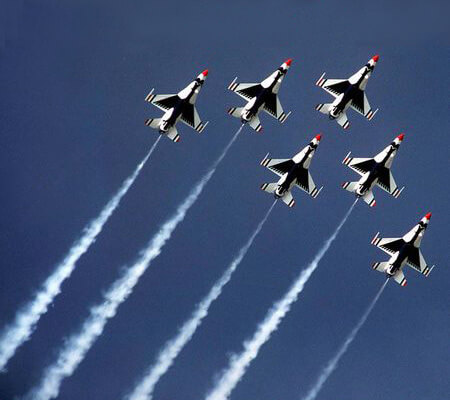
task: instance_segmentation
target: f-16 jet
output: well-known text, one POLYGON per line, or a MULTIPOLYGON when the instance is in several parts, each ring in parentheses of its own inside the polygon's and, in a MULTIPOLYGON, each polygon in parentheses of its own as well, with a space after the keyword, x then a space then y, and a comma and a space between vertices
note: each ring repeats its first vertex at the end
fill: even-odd
POLYGON ((373 158, 355 158, 351 157, 349 152, 342 162, 361 176, 360 180, 356 182, 343 182, 342 187, 346 190, 355 193, 356 196, 363 199, 371 208, 376 205, 372 189, 377 186, 384 190, 396 198, 400 195, 404 188, 399 189, 394 179, 390 169, 400 145, 404 138, 404 134, 400 134, 382 151, 373 158))
POLYGON ((165 112, 161 118, 153 118, 145 120, 145 125, 154 129, 158 129, 160 134, 165 135, 174 142, 178 142, 180 138, 176 128, 176 123, 180 120, 200 133, 204 130, 208 122, 202 122, 195 106, 196 99, 205 81, 208 74, 208 70, 204 70, 186 87, 176 94, 153 94, 154 89, 149 93, 145 99, 147 101, 165 112))
POLYGON ((334 120, 346 130, 350 125, 346 113, 349 107, 365 117, 369 120, 373 118, 378 110, 373 111, 369 103, 365 93, 365 89, 369 78, 373 71, 380 56, 376 55, 370 59, 366 65, 348 79, 324 79, 325 73, 320 77, 316 84, 336 98, 332 103, 316 105, 316 109, 322 113, 328 115, 330 119, 334 120))
POLYGON ((291 112, 287 113, 284 112, 278 97, 278 92, 283 79, 290 67, 292 59, 288 59, 274 72, 260 83, 236 83, 237 77, 231 82, 227 88, 248 101, 244 107, 234 107, 229 109, 228 113, 233 116, 240 119, 243 124, 248 123, 256 132, 260 132, 262 129, 258 113, 262 110, 278 120, 283 124, 291 112))
POLYGON ((321 139, 321 135, 319 134, 313 138, 311 142, 291 159, 271 159, 266 157, 261 161, 261 165, 267 168, 281 177, 276 183, 265 183, 261 185, 261 189, 269 193, 273 193, 276 199, 280 199, 291 208, 296 204, 291 193, 292 188, 296 186, 316 199, 323 187, 318 190, 310 174, 309 169, 313 157, 321 139))
POLYGON ((428 266, 419 248, 424 234, 431 217, 431 213, 427 213, 412 229, 401 238, 380 238, 378 233, 370 242, 391 256, 388 262, 377 262, 373 264, 373 269, 386 273, 389 278, 393 278, 396 282, 402 286, 406 286, 407 282, 402 270, 406 264, 427 277, 433 268, 428 266))

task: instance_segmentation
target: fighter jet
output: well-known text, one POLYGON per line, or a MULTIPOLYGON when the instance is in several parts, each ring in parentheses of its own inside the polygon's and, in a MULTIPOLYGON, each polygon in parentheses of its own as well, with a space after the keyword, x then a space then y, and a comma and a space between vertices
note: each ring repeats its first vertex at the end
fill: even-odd
POLYGON ((379 233, 372 239, 371 243, 390 255, 392 257, 386 262, 377 262, 373 264, 373 269, 386 273, 389 278, 393 278, 396 282, 402 286, 406 286, 407 282, 402 270, 405 264, 426 276, 428 276, 433 268, 428 266, 419 248, 422 239, 431 217, 431 213, 427 213, 412 229, 401 238, 382 238, 378 237, 379 233))
POLYGON ((285 114, 278 97, 278 92, 283 79, 291 65, 292 59, 288 59, 274 72, 260 83, 236 83, 237 77, 232 81, 227 88, 248 101, 244 107, 234 107, 229 109, 228 113, 233 116, 241 119, 243 124, 248 123, 257 133, 263 129, 258 115, 261 109, 278 120, 283 124, 286 120, 291 112, 285 114))
POLYGON ((355 193, 356 196, 363 199, 370 207, 374 207, 376 204, 372 190, 376 185, 390 194, 397 199, 404 188, 403 186, 400 190, 397 186, 390 170, 392 163, 401 143, 404 138, 403 132, 395 138, 387 147, 373 158, 355 158, 351 157, 349 152, 342 162, 360 175, 361 179, 356 182, 343 182, 342 187, 346 190, 355 193))
POLYGON ((331 119, 335 121, 346 130, 350 125, 346 113, 349 107, 366 117, 370 121, 379 109, 373 111, 366 97, 365 90, 368 80, 372 73, 380 56, 376 55, 370 59, 366 65, 348 79, 324 79, 325 72, 315 84, 320 87, 335 97, 334 103, 322 104, 318 104, 315 109, 326 115, 331 119))
POLYGON ((317 189, 309 172, 309 168, 314 154, 321 140, 321 135, 319 134, 314 137, 310 143, 291 159, 273 159, 267 158, 269 154, 261 161, 261 165, 269 169, 280 177, 277 183, 265 183, 261 185, 261 189, 269 193, 273 193, 276 199, 280 199, 291 208, 296 204, 291 193, 293 186, 297 186, 315 199, 323 188, 317 189))
POLYGON ((196 100, 201 88, 205 81, 208 74, 208 70, 204 70, 186 87, 176 94, 167 94, 157 95, 153 94, 154 89, 148 94, 145 100, 154 105, 165 112, 161 118, 156 118, 146 119, 145 125, 154 129, 158 129, 160 134, 165 135, 174 142, 178 142, 180 138, 176 128, 176 123, 180 120, 200 133, 204 130, 208 122, 205 123, 201 121, 195 105, 196 100))

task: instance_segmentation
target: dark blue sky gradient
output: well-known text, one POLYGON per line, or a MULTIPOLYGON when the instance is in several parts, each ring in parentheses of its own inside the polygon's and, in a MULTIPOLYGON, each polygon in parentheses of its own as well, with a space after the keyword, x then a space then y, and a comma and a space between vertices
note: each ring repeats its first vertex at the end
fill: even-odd
POLYGON ((241 344, 331 233, 354 199, 339 184, 358 177, 340 163, 350 149, 355 157, 372 157, 401 132, 407 134, 392 168, 397 184, 407 186, 398 201, 376 189, 377 208, 371 209, 360 203, 274 337, 267 343, 232 396, 232 400, 296 400, 308 389, 324 364, 343 341, 383 282, 383 276, 371 270, 371 262, 386 260, 386 255, 369 244, 377 230, 387 237, 400 236, 430 210, 434 215, 421 247, 428 263, 438 265, 428 279, 407 268, 407 288, 390 283, 370 318, 321 393, 321 399, 372 400, 386 399, 441 400, 450 392, 448 226, 449 127, 448 101, 449 37, 449 1, 389 1, 363 2, 343 1, 126 1, 23 1, 6 8, 0 40, 0 170, 2 185, 1 209, 0 327, 7 323, 53 269, 90 219, 94 218, 122 182, 131 173, 156 138, 156 132, 143 126, 145 118, 161 114, 143 100, 153 86, 157 93, 175 93, 206 67, 211 71, 197 103, 200 115, 210 123, 202 136, 180 124, 181 143, 163 141, 91 250, 84 256, 29 342, 20 348, 0 380, 0 399, 8 400, 24 393, 40 379, 44 367, 54 360, 61 341, 81 324, 92 304, 135 256, 210 166, 240 124, 226 114, 227 107, 244 102, 225 88, 236 75, 243 82, 259 82, 288 57, 295 59, 279 93, 284 109, 294 111, 284 125, 262 114, 263 132, 260 136, 246 128, 187 217, 114 318, 73 376, 63 382, 60 399, 118 400, 128 390, 230 262, 273 201, 258 186, 277 178, 258 164, 269 150, 273 158, 289 158, 319 132, 324 134, 311 168, 316 184, 326 186, 316 201, 295 190, 296 207, 291 210, 279 203, 251 250, 197 333, 156 389, 155 400, 199 400, 212 385, 214 374, 227 365, 229 353, 241 350, 241 344), (377 52, 381 58, 366 90, 372 106, 381 108, 371 123, 351 111, 348 134, 313 109, 316 103, 330 101, 330 97, 313 84, 325 70, 329 78, 346 78, 377 52))

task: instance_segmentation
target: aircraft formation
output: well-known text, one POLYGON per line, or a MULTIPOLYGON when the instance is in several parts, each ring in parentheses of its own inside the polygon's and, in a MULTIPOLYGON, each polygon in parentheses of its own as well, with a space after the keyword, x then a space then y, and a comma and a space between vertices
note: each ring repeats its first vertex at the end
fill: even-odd
MULTIPOLYGON (((44 373, 41 383, 30 391, 29 398, 35 400, 47 400, 57 397, 62 380, 73 373, 102 332, 108 320, 116 315, 117 309, 128 297, 144 272, 170 239, 173 232, 197 199, 243 128, 247 125, 258 134, 263 130, 259 113, 265 112, 283 124, 292 112, 284 112, 279 97, 281 85, 291 66, 293 59, 287 59, 274 71, 259 83, 238 83, 236 77, 227 87, 247 102, 243 106, 228 108, 228 114, 240 120, 241 125, 221 154, 177 209, 141 251, 135 263, 124 269, 119 277, 105 293, 103 301, 91 308, 91 314, 76 333, 66 339, 55 362, 44 373)), ((166 137, 174 142, 181 141, 177 126, 180 121, 201 134, 209 123, 201 119, 195 104, 208 76, 208 70, 204 70, 191 82, 176 94, 154 94, 153 88, 144 100, 163 111, 163 116, 145 119, 145 125, 157 131, 159 136, 145 157, 110 200, 97 218, 93 219, 59 265, 30 302, 17 313, 15 321, 0 335, 0 371, 4 368, 19 346, 30 338, 39 320, 61 290, 62 283, 70 277, 79 258, 89 249, 155 149, 161 137, 166 137)), ((277 328, 343 226, 360 198, 370 207, 376 206, 374 190, 377 186, 397 199, 405 188, 398 188, 391 171, 392 165, 405 136, 402 132, 381 151, 371 158, 353 158, 349 152, 342 162, 360 176, 358 181, 342 183, 342 188, 354 195, 355 201, 331 236, 326 240, 312 261, 301 273, 283 298, 274 304, 252 338, 246 341, 243 352, 230 358, 230 363, 205 400, 227 400, 260 348, 277 328)), ((180 329, 178 334, 163 346, 156 361, 132 392, 127 396, 128 400, 151 399, 154 386, 170 367, 179 353, 192 337, 204 318, 208 315, 209 307, 218 298, 263 226, 275 204, 280 200, 291 209, 295 204, 293 189, 298 188, 315 199, 321 192, 323 187, 317 187, 310 172, 312 160, 321 143, 322 135, 318 133, 299 151, 290 158, 273 159, 267 154, 260 164, 279 177, 277 181, 261 184, 261 190, 274 196, 274 202, 248 240, 205 298, 198 305, 191 316, 180 329)), ((306 400, 314 399, 323 384, 365 321, 388 281, 392 280, 403 287, 407 285, 403 269, 407 265, 425 276, 429 275, 434 266, 428 266, 420 249, 421 242, 430 221, 431 213, 427 213, 410 231, 400 238, 380 238, 378 233, 370 242, 391 256, 388 260, 374 263, 373 269, 385 274, 386 281, 341 349, 331 361, 334 366, 323 373, 306 400)), ((376 54, 361 68, 347 79, 325 79, 323 74, 315 84, 334 97, 334 102, 316 105, 316 110, 334 120, 345 131, 351 126, 346 113, 351 109, 371 121, 378 111, 371 108, 365 92, 367 83, 380 59, 376 54)))
MULTIPOLYGON (((264 111, 284 124, 291 112, 284 113, 278 94, 283 80, 292 64, 292 59, 287 59, 280 67, 259 83, 237 83, 237 76, 227 88, 247 101, 244 107, 233 107, 228 109, 228 114, 239 119, 243 125, 247 124, 258 133, 263 129, 259 116, 260 111, 264 111)), ((371 108, 365 92, 368 81, 372 74, 379 59, 379 55, 375 55, 361 68, 347 79, 325 79, 325 72, 315 84, 336 98, 332 103, 318 104, 316 110, 334 120, 345 130, 349 128, 350 123, 347 117, 347 110, 352 109, 371 121, 378 111, 371 108)), ((377 204, 372 190, 376 185, 395 198, 399 197, 404 188, 398 188, 391 172, 391 166, 405 135, 401 133, 384 149, 372 158, 353 158, 350 151, 342 162, 360 175, 359 181, 342 183, 342 187, 367 203, 371 208, 377 204)), ((322 136, 318 133, 308 145, 290 159, 270 159, 267 155, 260 164, 280 177, 276 183, 265 183, 261 185, 261 190, 273 194, 276 199, 280 199, 289 207, 296 205, 292 193, 292 188, 297 187, 316 199, 323 187, 317 188, 309 171, 310 164, 320 142, 322 136)), ((203 132, 208 122, 202 122, 195 107, 197 96, 209 73, 206 69, 191 83, 175 95, 153 95, 153 89, 145 100, 166 112, 162 118, 147 119, 145 125, 159 130, 160 135, 165 135, 177 143, 180 137, 174 125, 180 120, 198 132, 203 132)), ((407 284, 400 269, 406 264, 427 276, 433 268, 426 265, 419 250, 420 240, 408 240, 409 236, 405 235, 402 240, 419 251, 413 262, 408 260, 406 246, 400 255, 380 245, 383 250, 393 255, 387 263, 374 263, 374 269, 384 272, 402 286, 407 284)), ((424 227, 420 234, 421 238, 432 214, 428 213, 420 222, 424 227)))

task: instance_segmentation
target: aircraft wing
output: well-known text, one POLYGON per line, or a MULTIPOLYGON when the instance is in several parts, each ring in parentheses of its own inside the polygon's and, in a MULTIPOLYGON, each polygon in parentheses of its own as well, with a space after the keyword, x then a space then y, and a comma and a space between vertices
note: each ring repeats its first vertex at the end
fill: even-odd
POLYGON ((174 107, 179 99, 177 94, 170 94, 156 95, 152 94, 153 91, 146 96, 145 100, 150 103, 161 109, 166 111, 174 107))
POLYGON ((357 112, 364 116, 369 120, 371 120, 374 116, 378 110, 373 111, 369 103, 366 95, 364 91, 360 90, 358 90, 355 95, 351 103, 351 108, 357 112))
POLYGON ((204 129, 208 123, 208 122, 205 123, 201 121, 201 120, 196 108, 193 104, 187 103, 184 108, 181 116, 181 120, 182 122, 196 130, 197 132, 201 133, 204 129))
POLYGON ((378 186, 385 191, 393 196, 393 197, 398 198, 398 197, 403 190, 404 188, 399 189, 395 181, 391 172, 389 168, 384 168, 378 178, 377 185, 378 186))
POLYGON ((285 122, 285 121, 290 114, 290 112, 286 114, 283 110, 278 95, 274 93, 272 93, 267 99, 264 105, 263 110, 267 113, 280 121, 281 123, 285 122))
POLYGON ((261 165, 267 168, 276 174, 281 177, 281 176, 290 171, 294 164, 294 162, 290 159, 272 159, 266 158, 261 161, 261 165))
POLYGON ((410 255, 408 256, 407 265, 426 276, 428 276, 431 271, 433 267, 429 267, 426 262, 419 248, 414 248, 410 255))
POLYGON ((356 158, 350 157, 351 153, 347 153, 349 154, 344 158, 345 159, 341 162, 346 165, 353 170, 362 176, 363 175, 372 169, 375 164, 375 160, 372 158, 356 158))
POLYGON ((399 251, 404 243, 403 239, 401 238, 382 238, 378 237, 378 232, 377 235, 372 239, 371 243, 390 255, 392 255, 399 251))
POLYGON ((315 84, 320 87, 335 97, 337 97, 341 94, 345 92, 351 85, 347 79, 324 79, 325 73, 324 73, 315 84))
POLYGON ((262 88, 260 84, 261 83, 236 83, 236 77, 228 87, 228 89, 234 92, 245 99, 249 100, 258 95, 262 88))
POLYGON ((310 195, 315 199, 322 189, 322 187, 318 190, 314 182, 308 169, 302 168, 299 172, 299 173, 296 179, 296 186, 310 195))

